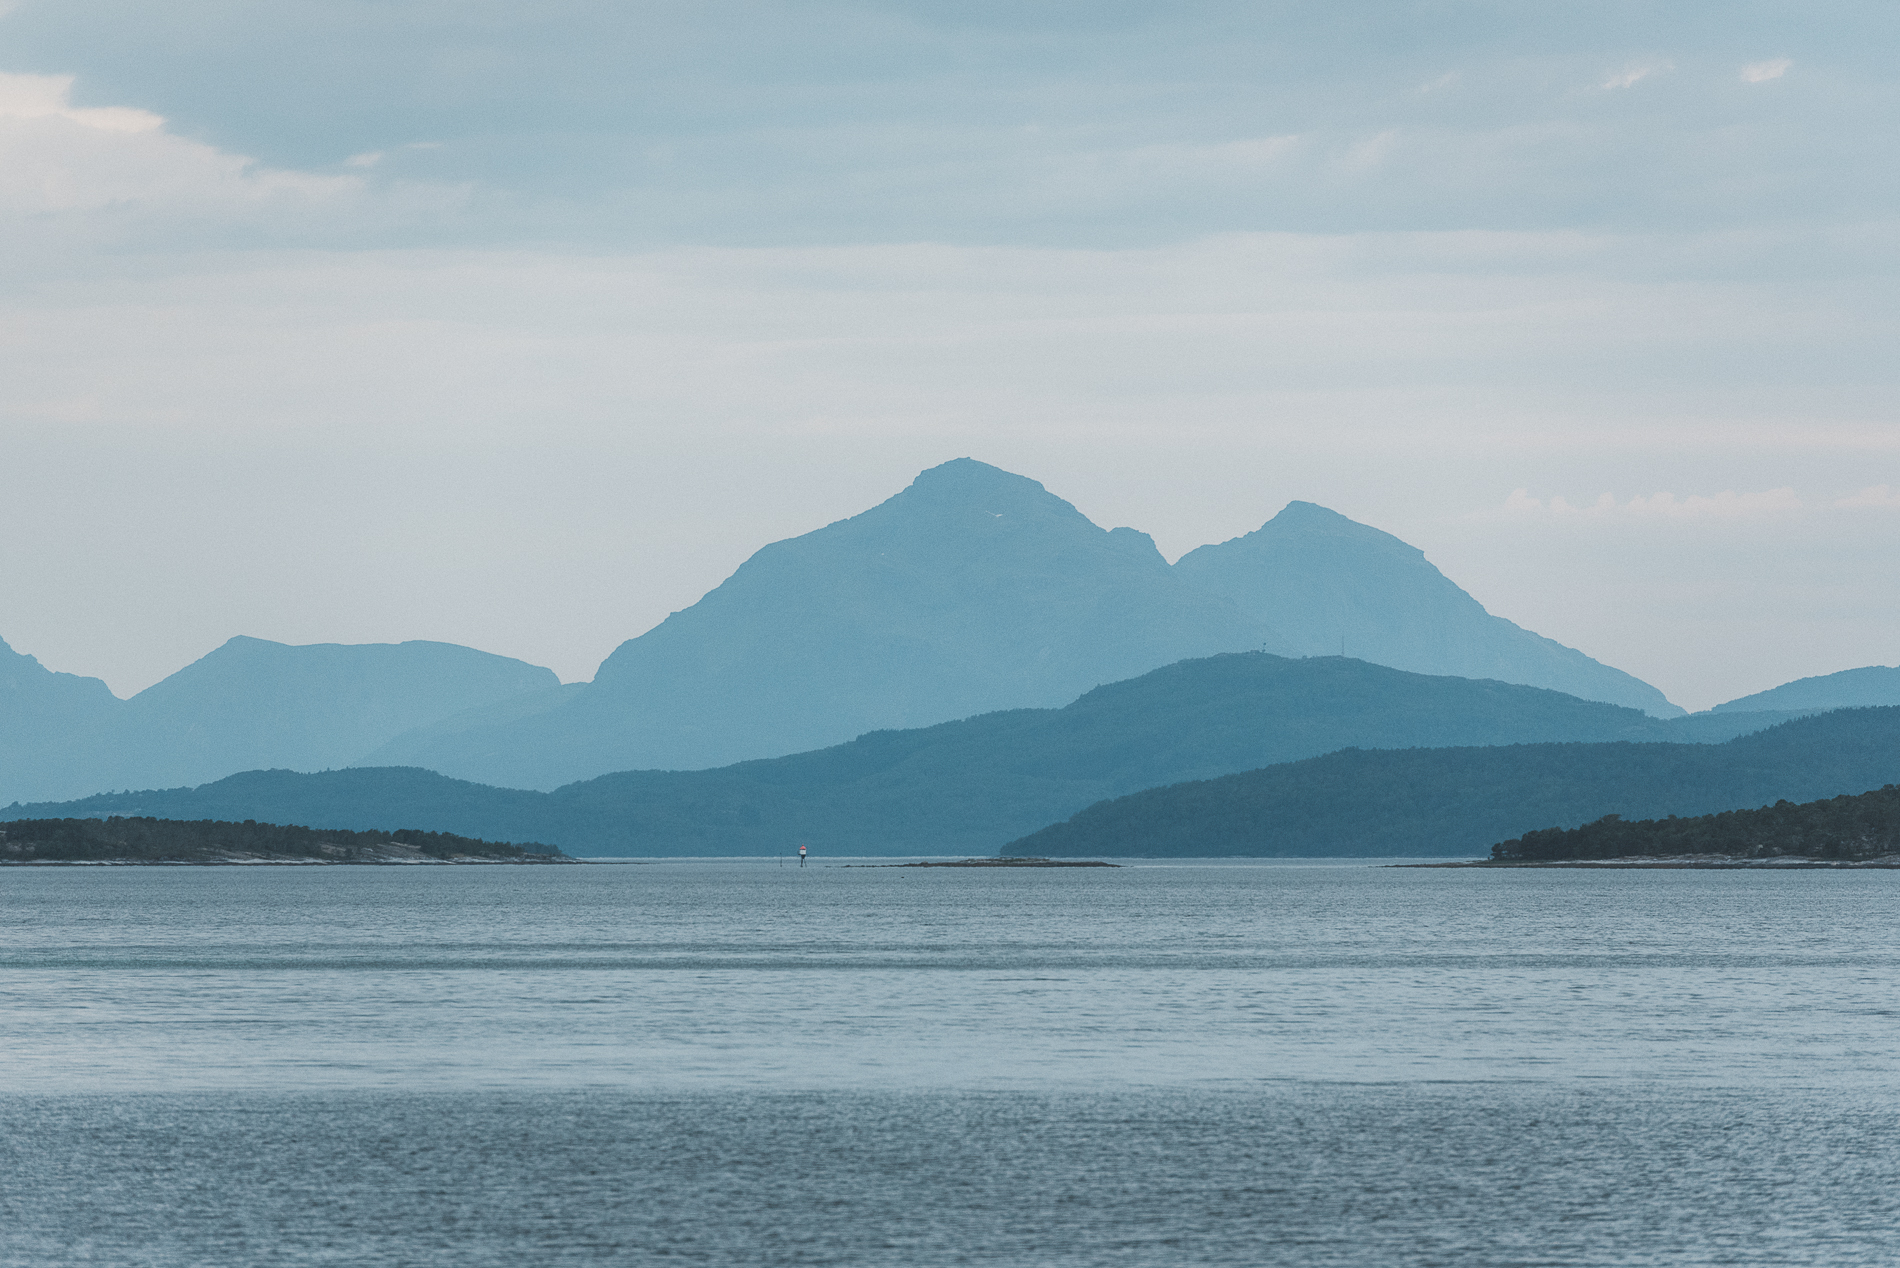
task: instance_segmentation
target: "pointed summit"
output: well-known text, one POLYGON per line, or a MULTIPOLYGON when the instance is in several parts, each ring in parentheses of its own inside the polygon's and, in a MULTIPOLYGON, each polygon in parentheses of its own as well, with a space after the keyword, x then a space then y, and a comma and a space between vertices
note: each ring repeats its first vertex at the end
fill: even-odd
POLYGON ((1246 615, 1276 628, 1299 655, 1345 655, 1419 673, 1490 679, 1559 690, 1578 697, 1635 707, 1660 717, 1683 712, 1649 684, 1491 614, 1429 562, 1420 550, 1389 534, 1312 503, 1292 502, 1258 530, 1220 544, 1199 547, 1176 562, 1175 573, 1208 593, 1229 599, 1246 615))
POLYGON ((1095 685, 1125 679, 1184 658, 1281 645, 1265 626, 1177 578, 1147 536, 1130 529, 1104 530, 1035 481, 965 457, 924 471, 903 491, 858 515, 762 548, 702 600, 614 651, 586 690, 551 712, 453 734, 424 733, 363 759, 366 764, 409 763, 484 782, 547 787, 611 771, 644 768, 691 769, 821 747, 871 730, 923 726, 999 709, 1064 705, 1095 685))
POLYGON ((992 497, 1032 499, 1051 496, 1040 482, 964 456, 921 471, 898 497, 912 495, 961 499, 992 497))
POLYGON ((1261 540, 1262 542, 1295 538, 1333 538, 1358 543, 1368 549, 1388 552, 1396 557, 1425 558, 1421 550, 1386 532, 1356 521, 1321 505, 1303 501, 1291 501, 1260 529, 1235 540, 1240 541, 1261 540))

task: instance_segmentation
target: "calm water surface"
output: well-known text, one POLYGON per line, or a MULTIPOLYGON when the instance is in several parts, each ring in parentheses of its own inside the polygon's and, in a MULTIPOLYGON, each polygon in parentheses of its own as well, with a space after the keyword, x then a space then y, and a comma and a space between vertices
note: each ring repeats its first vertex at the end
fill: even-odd
POLYGON ((9 869, 0 873, 0 1264, 595 1264, 1893 1264, 1900 1259, 1900 875, 1876 873, 1472 872, 1313 865, 1150 865, 1110 870, 964 871, 687 862, 581 868, 9 869))

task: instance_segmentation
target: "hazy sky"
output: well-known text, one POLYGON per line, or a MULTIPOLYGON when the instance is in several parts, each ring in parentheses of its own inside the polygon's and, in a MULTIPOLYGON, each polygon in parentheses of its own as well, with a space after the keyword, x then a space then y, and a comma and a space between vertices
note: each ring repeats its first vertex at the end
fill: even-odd
POLYGON ((1036 3, 504 3, 479 0, 0 0, 0 636, 49 665, 135 691, 238 633, 293 642, 446 639, 526 658, 581 680, 615 644, 695 600, 759 545, 865 509, 935 462, 968 454, 1037 478, 1102 524, 1145 528, 1169 556, 1254 528, 1292 497, 1316 501, 1407 538, 1494 611, 1648 679, 1692 709, 1803 675, 1900 660, 1900 62, 1900 7, 1889 3, 1036 3))

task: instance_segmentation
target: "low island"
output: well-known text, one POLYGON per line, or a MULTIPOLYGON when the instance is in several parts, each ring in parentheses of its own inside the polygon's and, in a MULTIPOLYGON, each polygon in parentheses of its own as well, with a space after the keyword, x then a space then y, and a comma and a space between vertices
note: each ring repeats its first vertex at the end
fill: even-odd
POLYGON ((187 821, 140 817, 33 819, 0 822, 0 865, 291 865, 358 864, 571 863, 576 861, 548 845, 500 843, 442 833, 406 829, 389 832, 322 829, 254 822, 187 821))
POLYGON ((889 867, 924 868, 1034 868, 1117 867, 1121 865, 1099 861, 1083 860, 1054 860, 1046 858, 1001 856, 942 861, 923 861, 898 864, 870 865, 889 867))
POLYGON ((1489 859, 1454 865, 1485 867, 1640 867, 1781 869, 1900 868, 1900 785, 1889 784, 1875 791, 1796 804, 1784 800, 1758 809, 1729 811, 1696 817, 1626 821, 1613 814, 1575 828, 1549 828, 1494 845, 1489 859))

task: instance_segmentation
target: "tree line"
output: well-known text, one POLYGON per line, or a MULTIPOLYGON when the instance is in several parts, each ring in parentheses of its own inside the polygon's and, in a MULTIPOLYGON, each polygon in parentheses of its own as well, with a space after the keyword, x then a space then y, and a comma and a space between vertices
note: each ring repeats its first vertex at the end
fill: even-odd
POLYGON ((184 820, 118 816, 105 818, 26 819, 0 823, 0 862, 201 862, 229 854, 271 858, 366 862, 393 843, 439 860, 466 857, 499 860, 559 856, 561 851, 547 845, 502 843, 438 832, 404 829, 387 832, 322 829, 253 821, 184 820))
POLYGON ((1795 857, 1848 861, 1900 854, 1900 785, 1889 784, 1875 791, 1797 804, 1784 800, 1757 809, 1735 810, 1694 817, 1625 821, 1615 813, 1575 828, 1548 828, 1494 845, 1491 854, 1495 861, 1578 860, 1689 855, 1719 855, 1752 858, 1795 857))

